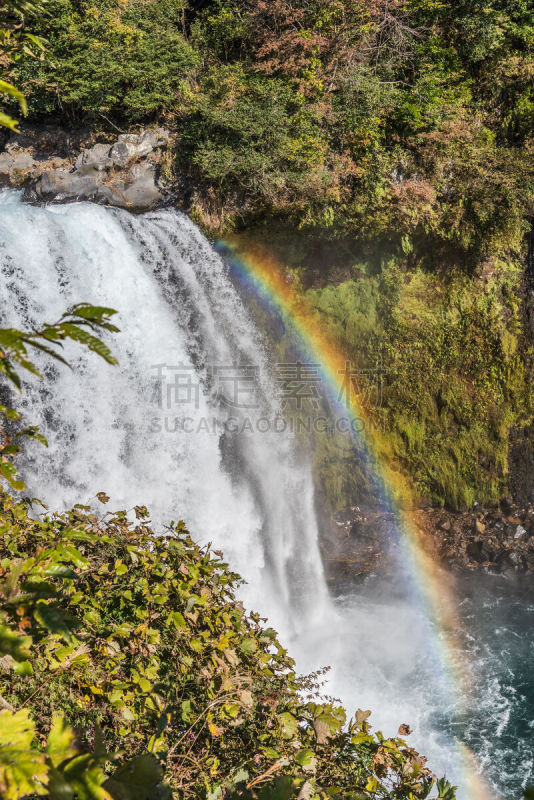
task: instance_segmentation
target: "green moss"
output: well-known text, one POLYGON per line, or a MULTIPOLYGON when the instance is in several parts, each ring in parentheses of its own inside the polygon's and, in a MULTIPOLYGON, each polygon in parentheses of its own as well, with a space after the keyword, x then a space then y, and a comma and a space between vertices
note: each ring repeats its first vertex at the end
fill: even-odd
MULTIPOLYGON (((507 491, 508 442, 511 428, 531 418, 531 395, 522 336, 517 284, 520 274, 518 264, 511 262, 502 267, 502 272, 488 283, 456 273, 440 279, 436 275, 390 262, 379 277, 363 277, 335 286, 308 291, 307 298, 329 332, 359 368, 369 368, 379 356, 386 371, 383 407, 375 411, 375 422, 380 425, 389 448, 387 459, 411 477, 419 493, 433 502, 456 508, 498 501, 507 491)), ((318 472, 336 507, 343 503, 344 488, 351 480, 340 481, 340 465, 322 448, 317 455, 318 472)), ((368 492, 368 480, 345 491, 345 505, 368 492)))

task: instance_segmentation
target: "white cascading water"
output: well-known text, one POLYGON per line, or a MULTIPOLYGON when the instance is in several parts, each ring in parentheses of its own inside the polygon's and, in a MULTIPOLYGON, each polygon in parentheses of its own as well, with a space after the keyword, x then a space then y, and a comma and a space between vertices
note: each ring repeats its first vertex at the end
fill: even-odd
POLYGON ((117 509, 147 504, 157 523, 183 518, 197 540, 221 547, 232 567, 246 576, 245 599, 253 607, 259 605, 288 641, 308 626, 307 617, 313 615, 315 625, 330 610, 319 551, 310 465, 298 458, 291 436, 254 429, 259 418, 272 420, 280 411, 261 341, 225 271, 224 264, 194 224, 183 214, 164 211, 140 217, 87 204, 41 208, 23 205, 15 193, 3 194, 0 255, 3 282, 2 325, 28 329, 45 321, 54 322, 71 305, 80 300, 117 309, 120 333, 109 342, 121 366, 114 368, 72 346, 66 346, 73 371, 38 358, 53 380, 42 383, 33 380, 19 404, 48 437, 49 450, 32 446, 24 471, 29 491, 57 508, 92 499, 97 491, 106 490, 117 509), (245 409, 253 430, 237 423, 246 412, 234 408, 232 365, 253 365, 255 397, 242 396, 247 389, 246 374, 238 401, 260 407, 245 409), (209 375, 212 366, 223 368, 216 387, 209 375))
POLYGON ((100 490, 110 495, 113 509, 147 505, 155 526, 183 518, 197 541, 222 549, 229 564, 247 579, 241 595, 248 607, 267 615, 303 671, 333 665, 329 689, 347 704, 351 713, 358 707, 373 709, 372 722, 390 736, 406 721, 415 729, 412 744, 430 757, 433 769, 461 782, 455 746, 435 718, 452 712, 445 678, 429 654, 430 623, 404 592, 391 587, 332 601, 328 594, 320 557, 311 468, 289 434, 257 429, 259 419, 279 416, 279 399, 261 337, 229 278, 224 263, 186 215, 168 210, 138 216, 85 203, 39 208, 23 204, 18 193, 6 192, 0 196, 1 325, 25 329, 58 319, 70 305, 81 301, 117 308, 120 331, 109 342, 121 365, 115 368, 67 343, 65 353, 74 370, 41 360, 49 381, 27 380, 25 394, 16 400, 28 423, 39 425, 49 441, 49 449, 29 444, 23 471, 29 492, 57 509, 91 501, 100 490), (232 409, 232 379, 214 385, 211 366, 254 366, 253 388, 260 408, 232 409), (224 421, 251 419, 251 428, 234 432, 224 421), (184 379, 177 396, 175 378, 177 373, 184 379))

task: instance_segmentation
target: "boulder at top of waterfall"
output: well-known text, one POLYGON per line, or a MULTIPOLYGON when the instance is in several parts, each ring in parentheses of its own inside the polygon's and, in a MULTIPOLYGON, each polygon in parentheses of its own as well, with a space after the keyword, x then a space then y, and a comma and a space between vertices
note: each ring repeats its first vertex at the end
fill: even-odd
POLYGON ((17 174, 26 172, 34 167, 37 163, 35 159, 27 151, 18 151, 10 152, 6 151, 0 154, 0 176, 9 179, 14 178, 17 174))
POLYGON ((166 201, 168 195, 159 181, 159 165, 163 149, 168 145, 170 133, 160 128, 112 137, 106 134, 107 142, 96 142, 90 134, 68 135, 61 131, 30 131, 11 137, 0 154, 0 184, 25 188, 24 199, 30 202, 64 202, 84 200, 127 208, 134 211, 144 211, 158 207, 166 201))
POLYGON ((87 200, 97 199, 98 191, 103 179, 101 173, 95 168, 91 167, 72 172, 60 169, 44 172, 37 180, 35 186, 32 190, 35 194, 35 199, 42 201, 59 201, 72 199, 87 200))
POLYGON ((103 170, 108 169, 113 166, 113 160, 110 155, 111 149, 110 144, 98 143, 90 148, 82 150, 75 162, 75 169, 78 170, 85 166, 94 166, 97 170, 103 170))
POLYGON ((164 199, 163 193, 157 184, 155 165, 148 162, 143 162, 133 166, 129 171, 126 177, 101 187, 99 194, 105 202, 115 206, 139 210, 147 210, 157 207, 164 199))
POLYGON ((156 148, 167 144, 169 137, 169 132, 162 129, 144 131, 140 134, 121 134, 116 142, 111 149, 110 156, 113 162, 118 165, 124 165, 134 159, 142 158, 153 152, 156 148))

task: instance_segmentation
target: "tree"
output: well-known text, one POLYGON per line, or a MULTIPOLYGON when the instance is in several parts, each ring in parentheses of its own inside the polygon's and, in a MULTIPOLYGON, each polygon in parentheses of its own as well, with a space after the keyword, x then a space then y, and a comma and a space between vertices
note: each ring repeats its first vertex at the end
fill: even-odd
MULTIPOLYGON (((44 49, 44 42, 42 38, 34 35, 25 29, 25 15, 30 13, 38 17, 43 16, 45 0, 4 0, 0 13, 0 44, 4 50, 0 57, 0 67, 6 68, 11 61, 17 59, 21 53, 32 56, 44 49)), ((22 92, 10 82, 0 79, 0 94, 12 96, 18 103, 21 111, 25 116, 27 112, 27 105, 26 100, 22 92)), ((0 109, 0 127, 6 127, 14 131, 18 130, 18 121, 0 109)))

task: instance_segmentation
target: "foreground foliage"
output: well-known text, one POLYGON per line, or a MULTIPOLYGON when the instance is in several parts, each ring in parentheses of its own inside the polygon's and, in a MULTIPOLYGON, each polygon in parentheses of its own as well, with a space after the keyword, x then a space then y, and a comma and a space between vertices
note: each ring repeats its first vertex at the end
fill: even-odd
MULTIPOLYGON (((145 507, 100 517, 81 505, 66 513, 30 518, 31 504, 2 495, 0 501, 1 700, 0 781, 2 796, 10 800, 37 792, 58 799, 66 797, 128 799, 163 796, 173 789, 182 797, 299 797, 427 798, 434 782, 424 762, 403 740, 371 733, 367 712, 358 711, 346 726, 345 711, 334 702, 318 700, 319 676, 297 677, 292 659, 256 613, 247 614, 235 596, 240 581, 217 556, 193 543, 182 522, 171 524, 165 535, 157 536, 150 530, 145 507)), ((439 782, 439 798, 454 798, 454 792, 446 782, 439 782)))
MULTIPOLYGON (((68 367, 70 366, 61 353, 64 342, 68 340, 80 344, 98 355, 108 363, 113 365, 117 363, 109 348, 97 335, 105 331, 117 333, 118 329, 110 320, 117 311, 109 308, 80 303, 67 311, 55 323, 43 325, 39 328, 27 331, 10 328, 0 328, 0 375, 10 387, 22 391, 22 384, 20 370, 25 370, 40 378, 44 377, 35 362, 31 360, 30 354, 41 353, 68 367)), ((15 409, 0 404, 0 478, 7 482, 11 488, 18 491, 25 488, 24 482, 20 479, 14 459, 20 450, 20 443, 25 438, 32 438, 47 446, 46 439, 36 426, 21 427, 20 415, 15 409)))

